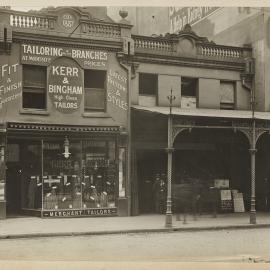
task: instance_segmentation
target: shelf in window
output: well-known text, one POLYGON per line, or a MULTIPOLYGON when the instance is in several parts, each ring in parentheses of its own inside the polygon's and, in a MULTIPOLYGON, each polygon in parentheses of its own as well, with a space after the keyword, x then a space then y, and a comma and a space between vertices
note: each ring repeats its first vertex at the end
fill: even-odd
POLYGON ((83 113, 82 112, 82 116, 88 118, 94 117, 103 118, 110 118, 110 115, 109 114, 104 112, 91 111, 87 111, 83 113))
POLYGON ((20 109, 20 114, 24 114, 39 115, 48 115, 50 114, 47 110, 35 109, 30 108, 32 109, 22 108, 24 109, 20 109))

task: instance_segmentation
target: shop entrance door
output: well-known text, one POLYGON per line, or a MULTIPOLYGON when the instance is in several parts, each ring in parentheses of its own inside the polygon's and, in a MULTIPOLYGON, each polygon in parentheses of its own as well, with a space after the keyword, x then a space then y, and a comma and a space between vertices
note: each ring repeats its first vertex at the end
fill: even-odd
MULTIPOLYGON (((166 155, 160 151, 156 150, 150 150, 146 151, 142 151, 137 154, 138 158, 137 168, 138 176, 138 186, 139 210, 140 214, 161 213, 160 209, 157 205, 156 200, 162 199, 157 196, 156 180, 161 178, 165 174, 166 176, 166 165, 167 167, 166 155)), ((164 190, 165 193, 165 187, 164 190)))
POLYGON ((7 180, 6 183, 7 211, 7 215, 16 215, 20 214, 21 208, 21 168, 19 163, 7 163, 7 167, 6 176, 7 180))

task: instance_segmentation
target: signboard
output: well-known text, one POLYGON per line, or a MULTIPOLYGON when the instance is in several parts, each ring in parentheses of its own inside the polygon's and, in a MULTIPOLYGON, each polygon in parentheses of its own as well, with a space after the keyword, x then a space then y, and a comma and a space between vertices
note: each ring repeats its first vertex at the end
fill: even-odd
POLYGON ((245 212, 245 210, 243 198, 243 193, 240 193, 236 192, 238 193, 233 193, 233 198, 234 208, 234 212, 238 213, 245 212))
POLYGON ((0 111, 7 105, 11 102, 21 97, 22 95, 22 83, 20 73, 20 67, 21 67, 18 62, 10 63, 3 63, 1 60, 0 69, 0 111))
POLYGON ((214 182, 214 187, 219 188, 229 188, 229 179, 215 179, 214 182))
POLYGON ((50 98, 53 105, 59 112, 66 113, 72 113, 78 110, 83 96, 83 72, 80 66, 73 60, 65 57, 57 58, 49 67, 48 72, 48 93, 50 98))
POLYGON ((124 112, 128 110, 127 97, 127 77, 125 72, 120 70, 116 70, 110 69, 108 70, 107 81, 107 90, 108 88, 107 95, 107 101, 113 105, 116 109, 124 112))
POLYGON ((231 190, 220 190, 221 198, 221 210, 224 211, 232 211, 233 209, 233 202, 231 192, 231 190))
POLYGON ((170 33, 174 33, 182 30, 186 24, 194 25, 195 24, 208 16, 220 8, 221 7, 170 7, 169 10, 170 31, 170 33))
POLYGON ((74 48, 53 46, 42 45, 26 44, 21 44, 21 63, 24 64, 42 65, 47 66, 53 62, 57 58, 62 56, 66 56, 74 59, 80 64, 82 68, 101 68, 103 69, 107 67, 108 57, 108 52, 104 51, 91 50, 87 49, 74 48))
POLYGON ((82 209, 74 210, 70 209, 66 210, 54 210, 42 211, 42 216, 45 217, 73 217, 92 216, 113 216, 117 215, 117 208, 94 208, 90 209, 82 209))
POLYGON ((76 20, 75 18, 72 14, 68 13, 65 13, 60 16, 59 17, 60 25, 66 29, 72 29, 75 25, 76 20))

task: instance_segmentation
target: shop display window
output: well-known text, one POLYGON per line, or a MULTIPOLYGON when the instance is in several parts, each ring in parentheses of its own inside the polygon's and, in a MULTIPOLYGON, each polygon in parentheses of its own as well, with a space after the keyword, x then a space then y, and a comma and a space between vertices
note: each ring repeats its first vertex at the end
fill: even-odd
MULTIPOLYGON (((65 136, 60 139, 40 140, 33 142, 25 141, 17 144, 19 161, 15 162, 10 160, 8 164, 9 168, 9 177, 13 179, 16 177, 21 184, 16 185, 19 189, 21 200, 21 208, 24 210, 52 210, 98 208, 111 208, 116 207, 116 198, 121 195, 125 194, 125 149, 121 148, 116 152, 116 142, 112 140, 73 140, 65 136), (20 163, 20 167, 14 166, 20 163), (117 191, 119 186, 120 193, 117 191)), ((15 148, 13 144, 10 145, 15 148)), ((4 188, 0 186, 1 190, 4 188)))
POLYGON ((98 141, 84 141, 83 144, 83 177, 84 181, 83 186, 83 207, 86 208, 113 207, 115 207, 116 195, 116 186, 117 172, 116 168, 115 155, 115 146, 114 142, 98 141))
POLYGON ((45 210, 52 209, 71 209, 92 208, 115 207, 115 188, 116 178, 115 155, 115 143, 106 141, 96 141, 72 141, 68 142, 69 148, 66 156, 65 142, 59 141, 43 142, 43 188, 44 192, 43 201, 43 207, 45 210))
POLYGON ((43 144, 43 209, 47 210, 52 209, 76 209, 81 208, 81 198, 82 194, 81 179, 81 141, 70 141, 66 138, 64 141, 44 141, 43 144), (68 146, 68 150, 64 148, 68 146))

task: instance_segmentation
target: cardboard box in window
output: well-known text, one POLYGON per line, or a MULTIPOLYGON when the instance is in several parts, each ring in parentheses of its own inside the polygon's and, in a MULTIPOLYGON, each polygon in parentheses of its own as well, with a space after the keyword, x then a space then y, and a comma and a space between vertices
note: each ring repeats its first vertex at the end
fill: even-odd
POLYGON ((196 103, 196 97, 188 97, 182 96, 181 99, 181 108, 186 109, 193 109, 197 107, 196 105, 197 101, 196 103))

